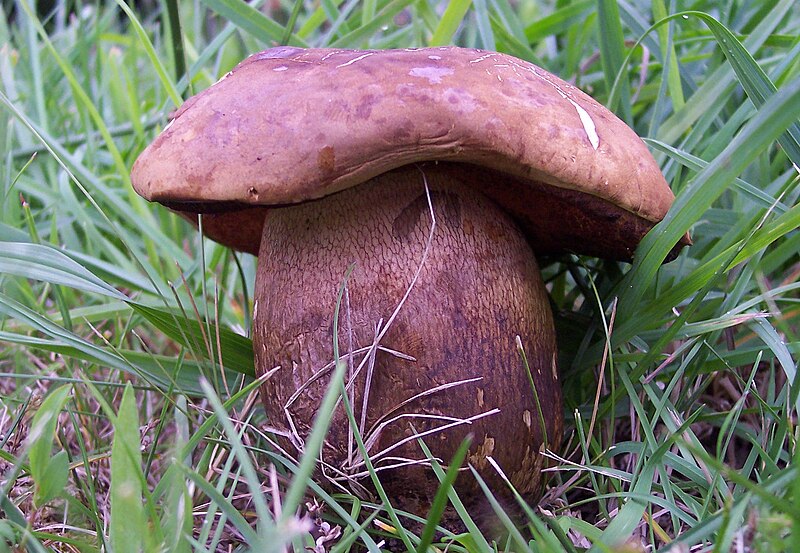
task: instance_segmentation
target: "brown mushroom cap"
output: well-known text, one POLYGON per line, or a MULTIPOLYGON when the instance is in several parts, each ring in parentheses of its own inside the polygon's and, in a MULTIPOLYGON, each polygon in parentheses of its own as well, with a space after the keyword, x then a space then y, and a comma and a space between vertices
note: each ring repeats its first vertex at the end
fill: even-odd
POLYGON ((399 166, 428 161, 453 161, 481 166, 498 177, 483 184, 481 191, 505 208, 521 225, 539 254, 569 251, 627 260, 644 234, 664 216, 675 198, 646 146, 630 128, 586 94, 535 65, 501 53, 451 47, 377 51, 362 51, 279 47, 249 57, 215 85, 190 99, 176 113, 165 131, 138 157, 131 177, 138 194, 184 213, 209 213, 203 228, 212 239, 241 250, 257 254, 261 237, 260 222, 271 206, 304 202, 344 190, 399 166))

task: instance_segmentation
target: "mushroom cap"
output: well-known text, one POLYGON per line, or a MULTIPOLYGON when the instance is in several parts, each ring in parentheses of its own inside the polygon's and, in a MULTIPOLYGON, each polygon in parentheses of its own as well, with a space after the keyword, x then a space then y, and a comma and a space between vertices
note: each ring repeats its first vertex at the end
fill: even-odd
POLYGON ((643 235, 664 216, 675 198, 643 141, 616 116, 580 90, 531 63, 501 53, 453 47, 371 51, 277 47, 252 55, 210 88, 185 101, 158 138, 136 159, 131 176, 136 192, 185 214, 208 213, 203 231, 222 244, 257 254, 261 237, 260 224, 270 207, 309 201, 358 185, 373 177, 408 164, 431 162, 470 163, 487 176, 481 190, 517 218, 538 254, 568 251, 628 260, 643 235))

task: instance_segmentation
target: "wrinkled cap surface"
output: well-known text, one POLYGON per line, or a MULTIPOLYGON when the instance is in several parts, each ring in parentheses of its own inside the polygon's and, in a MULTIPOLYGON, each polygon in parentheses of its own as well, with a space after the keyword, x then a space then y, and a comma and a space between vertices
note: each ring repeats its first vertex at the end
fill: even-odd
POLYGON ((204 229, 212 238, 237 249, 257 253, 260 239, 259 222, 272 207, 314 200, 357 185, 377 175, 411 163, 452 162, 471 165, 486 173, 481 189, 518 219, 538 253, 569 251, 628 260, 643 234, 664 217, 674 198, 647 146, 628 126, 586 94, 535 65, 501 53, 452 47, 377 51, 364 51, 279 47, 253 55, 211 87, 186 101, 159 137, 141 155, 132 168, 132 180, 139 195, 185 213, 210 213, 204 229), (572 227, 563 238, 559 227, 572 227), (547 205, 551 190, 554 194, 553 206, 547 205))

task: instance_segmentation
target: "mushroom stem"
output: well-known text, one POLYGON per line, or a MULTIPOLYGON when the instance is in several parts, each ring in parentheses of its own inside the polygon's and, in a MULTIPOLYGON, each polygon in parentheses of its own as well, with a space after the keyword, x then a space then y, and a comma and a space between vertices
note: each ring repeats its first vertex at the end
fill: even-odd
MULTIPOLYGON (((425 459, 415 437, 421 435, 436 457, 447 463, 467 434, 474 436, 468 459, 502 498, 509 492, 487 460, 491 455, 521 494, 533 496, 541 489, 542 445, 559 442, 562 423, 561 397, 556 364, 555 332, 546 293, 531 247, 513 220, 477 189, 490 185, 491 174, 470 166, 443 163, 403 167, 326 198, 270 212, 264 225, 256 281, 254 342, 257 366, 262 373, 277 366, 281 368, 262 388, 270 425, 297 435, 281 444, 293 453, 299 453, 329 382, 325 369, 333 362, 332 325, 337 292, 349 267, 355 264, 340 313, 338 346, 350 365, 348 389, 357 421, 364 420, 361 432, 377 468, 400 465, 380 473, 389 496, 400 500, 404 509, 424 514, 439 485, 433 473, 418 462, 425 459), (531 370, 527 372, 515 342, 520 335, 531 370)), ((341 480, 364 471, 363 462, 353 447, 352 431, 342 408, 336 410, 322 455, 322 462, 339 470, 327 475, 341 480)), ((472 476, 462 473, 455 487, 466 503, 483 496, 472 476)))

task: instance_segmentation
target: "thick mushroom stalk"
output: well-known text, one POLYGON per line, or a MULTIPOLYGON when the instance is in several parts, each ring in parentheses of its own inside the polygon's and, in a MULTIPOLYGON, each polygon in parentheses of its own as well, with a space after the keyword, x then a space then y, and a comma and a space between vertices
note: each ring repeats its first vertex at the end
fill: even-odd
MULTIPOLYGON (((541 488, 542 447, 560 441, 562 419, 553 323, 545 289, 530 245, 511 218, 478 190, 487 174, 473 167, 444 163, 403 167, 324 199, 274 211, 265 219, 256 284, 254 343, 257 367, 281 367, 262 387, 270 423, 282 430, 282 446, 298 456, 328 385, 333 359, 333 316, 339 287, 352 264, 339 320, 339 348, 348 364, 347 388, 362 436, 390 497, 398 499, 401 507, 424 515, 439 485, 415 437, 420 435, 436 457, 446 464, 467 434, 474 436, 467 458, 502 497, 510 494, 487 459, 492 457, 522 495, 532 495, 541 488), (519 335, 530 365, 528 371, 516 346, 519 335)), ((353 431, 341 406, 335 413, 322 454, 322 471, 329 481, 357 492, 366 467, 352 437, 353 431)), ((456 488, 468 504, 482 496, 473 477, 464 474, 456 488)))

